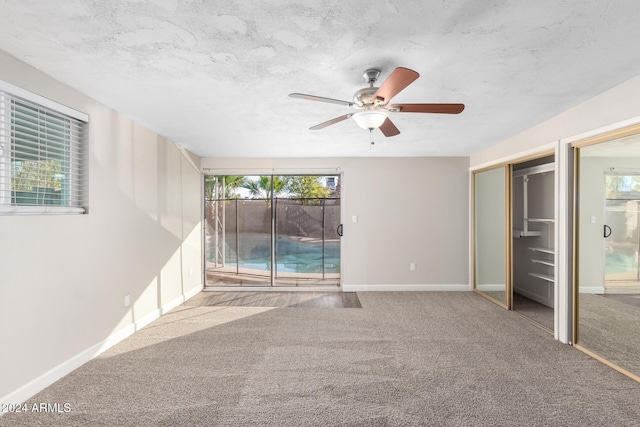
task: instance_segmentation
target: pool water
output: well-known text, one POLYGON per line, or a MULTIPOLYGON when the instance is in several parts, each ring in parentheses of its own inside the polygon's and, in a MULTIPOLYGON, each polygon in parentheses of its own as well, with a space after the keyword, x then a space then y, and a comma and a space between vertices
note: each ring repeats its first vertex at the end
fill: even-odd
MULTIPOLYGON (((323 266, 323 248, 322 241, 315 240, 311 241, 292 238, 280 235, 276 241, 276 261, 275 266, 276 272, 285 273, 324 273, 340 273, 340 241, 325 241, 324 250, 324 270, 323 266)), ((225 247, 227 266, 238 266, 236 253, 240 253, 239 267, 263 271, 269 271, 271 261, 270 252, 270 239, 268 235, 246 235, 238 240, 239 251, 236 250, 236 240, 228 241, 225 247)), ((207 261, 213 261, 213 252, 207 255, 207 261)))
POLYGON ((638 259, 635 254, 614 252, 606 254, 605 269, 605 274, 615 274, 631 272, 637 272, 638 268, 638 259))

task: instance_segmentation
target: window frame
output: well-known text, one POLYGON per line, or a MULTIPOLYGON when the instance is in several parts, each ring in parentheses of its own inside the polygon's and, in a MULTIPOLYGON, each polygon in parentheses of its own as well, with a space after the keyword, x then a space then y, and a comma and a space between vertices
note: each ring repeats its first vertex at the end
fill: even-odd
MULTIPOLYGON (((76 190, 87 186, 87 170, 86 143, 87 127, 90 117, 86 114, 44 97, 4 81, 0 80, 0 128, 0 215, 27 215, 50 214, 82 214, 87 212, 84 206, 75 206, 72 201, 72 206, 43 205, 12 205, 11 186, 12 153, 14 145, 12 134, 12 124, 11 120, 12 106, 8 106, 14 99, 21 100, 34 104, 39 107, 67 117, 80 125, 82 134, 74 138, 70 138, 65 141, 65 145, 72 153, 71 165, 79 167, 83 170, 78 174, 69 174, 69 187, 76 190), (73 149, 74 142, 81 144, 78 151, 73 149)), ((86 203, 86 198, 87 189, 85 188, 85 196, 78 199, 78 205, 86 203)))

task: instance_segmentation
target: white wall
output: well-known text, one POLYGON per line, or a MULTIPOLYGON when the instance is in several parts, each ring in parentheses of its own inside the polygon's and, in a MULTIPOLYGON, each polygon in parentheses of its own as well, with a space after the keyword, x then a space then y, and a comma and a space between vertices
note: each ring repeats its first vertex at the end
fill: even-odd
POLYGON ((343 173, 342 190, 344 234, 342 241, 343 290, 469 289, 469 217, 468 158, 325 158, 305 159, 289 158, 267 159, 217 159, 203 158, 201 164, 207 173, 220 174, 292 173, 343 173), (416 271, 410 271, 409 263, 416 263, 416 271), (357 223, 351 222, 354 215, 358 217, 357 223))
POLYGON ((611 126, 616 127, 617 123, 629 120, 636 122, 640 115, 640 75, 617 86, 566 111, 503 141, 499 141, 485 149, 471 155, 470 162, 471 167, 492 163, 499 159, 521 156, 531 150, 535 151, 542 146, 566 138, 571 138, 584 133, 598 129, 611 126))
POLYGON ((17 403, 89 359, 107 345, 120 339, 201 288, 201 179, 197 164, 174 144, 76 91, 0 51, 0 79, 86 113, 90 116, 89 135, 89 213, 84 215, 0 217, 0 329, 2 333, 0 357, 0 401, 17 403), (131 305, 124 307, 125 295, 130 295, 131 305))

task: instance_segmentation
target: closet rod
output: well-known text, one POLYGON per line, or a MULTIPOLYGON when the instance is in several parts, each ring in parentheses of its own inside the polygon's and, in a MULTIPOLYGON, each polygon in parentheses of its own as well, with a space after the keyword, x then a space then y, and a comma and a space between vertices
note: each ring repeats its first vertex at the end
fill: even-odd
POLYGON ((522 176, 538 174, 542 173, 555 171, 555 161, 550 163, 544 164, 523 169, 513 171, 513 177, 518 177, 522 176))

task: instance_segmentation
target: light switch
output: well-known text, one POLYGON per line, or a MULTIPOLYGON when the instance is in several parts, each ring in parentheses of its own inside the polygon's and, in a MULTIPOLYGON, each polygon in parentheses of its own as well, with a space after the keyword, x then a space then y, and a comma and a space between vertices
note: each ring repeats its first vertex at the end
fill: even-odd
POLYGON ((596 222, 596 216, 591 216, 590 218, 590 222, 591 224, 595 224, 596 222))
POLYGON ((352 218, 352 222, 355 223, 359 220, 358 219, 357 215, 353 215, 352 218))

